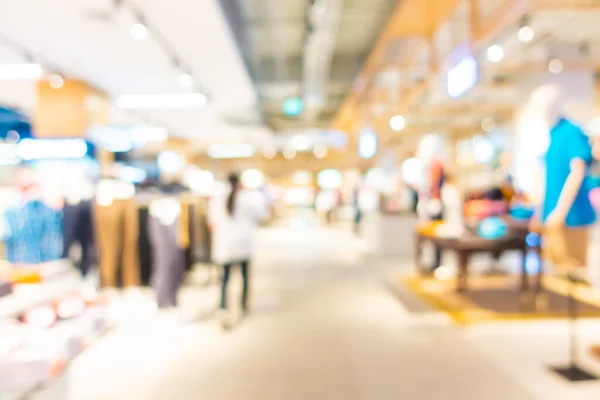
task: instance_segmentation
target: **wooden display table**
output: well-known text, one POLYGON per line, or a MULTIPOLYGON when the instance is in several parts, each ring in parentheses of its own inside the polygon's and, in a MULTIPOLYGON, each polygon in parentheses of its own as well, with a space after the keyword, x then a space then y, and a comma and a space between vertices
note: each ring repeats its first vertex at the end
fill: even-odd
MULTIPOLYGON (((520 230, 512 233, 508 236, 500 239, 492 240, 483 239, 473 234, 466 234, 462 237, 458 238, 444 238, 427 235, 417 231, 416 234, 416 264, 418 269, 421 274, 425 274, 425 266, 421 264, 423 242, 428 241, 439 248, 443 251, 454 251, 458 257, 459 271, 457 283, 457 291, 465 291, 467 288, 469 261, 472 255, 479 253, 487 253, 499 255, 507 251, 518 251, 522 254, 523 258, 521 269, 521 291, 529 290, 529 284, 525 261, 527 252, 526 236, 526 232, 520 230)), ((539 278, 538 280, 538 290, 539 288, 539 278)))

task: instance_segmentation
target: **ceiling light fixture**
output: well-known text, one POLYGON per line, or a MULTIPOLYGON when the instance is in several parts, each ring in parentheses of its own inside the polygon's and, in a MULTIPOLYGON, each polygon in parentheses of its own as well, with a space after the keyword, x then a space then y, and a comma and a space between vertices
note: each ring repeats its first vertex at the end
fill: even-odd
POLYGON ((527 43, 532 41, 535 35, 535 31, 534 30, 531 26, 529 22, 529 17, 530 16, 526 15, 522 18, 520 28, 518 34, 519 40, 522 42, 527 43))
POLYGON ((295 136, 294 136, 291 141, 291 147, 297 151, 304 151, 309 150, 311 146, 311 142, 310 138, 305 135, 300 134, 295 136))
POLYGON ((287 148, 283 150, 283 155, 285 159, 290 160, 295 158, 297 153, 295 149, 291 148, 287 148))
POLYGON ((481 124, 482 128, 485 132, 489 133, 495 130, 496 128, 496 123, 493 117, 487 117, 483 119, 481 124))
POLYGON ((185 72, 181 72, 178 77, 178 83, 180 87, 184 89, 189 89, 193 87, 194 81, 193 76, 189 73, 185 72))
POLYGON ((532 41, 535 35, 535 33, 532 27, 528 26, 524 26, 519 29, 519 33, 518 35, 521 42, 527 43, 532 41))
POLYGON ((217 144, 209 146, 206 151, 207 155, 211 158, 218 159, 249 158, 255 155, 255 150, 254 145, 246 144, 235 143, 233 144, 217 144))
POLYGON ((268 159, 272 159, 276 157, 277 151, 274 147, 270 147, 263 150, 263 156, 268 159))
POLYGON ((320 145, 315 146, 313 150, 313 154, 315 158, 320 159, 322 159, 327 155, 328 151, 328 147, 322 144, 318 144, 320 145))
POLYGON ((504 54, 504 49, 498 44, 492 44, 487 50, 487 57, 490 62, 497 63, 503 60, 505 53, 504 54))
POLYGON ((564 64, 561 60, 557 58, 554 58, 549 61, 548 68, 548 70, 553 74, 560 74, 564 69, 564 64))
POLYGON ((42 159, 68 159, 82 158, 87 154, 88 150, 86 142, 82 139, 22 139, 17 145, 17 150, 21 159, 28 161, 42 159))
POLYGON ((53 74, 48 78, 48 82, 51 88, 55 89, 59 89, 63 87, 64 85, 64 78, 59 74, 53 74))
POLYGON ((396 132, 402 131, 405 128, 406 124, 406 120, 403 116, 399 115, 397 115, 390 118, 389 124, 392 130, 396 132))
POLYGON ((130 30, 130 34, 133 39, 139 41, 145 40, 147 37, 148 33, 148 29, 145 24, 142 23, 141 18, 139 21, 132 25, 132 26, 130 30))
POLYGON ((41 66, 35 63, 27 63, 25 64, 10 64, 0 65, 0 79, 7 80, 35 80, 40 78, 43 74, 43 70, 41 66))
POLYGON ((118 97, 116 101, 117 108, 125 109, 169 109, 200 108, 206 105, 207 101, 206 95, 199 93, 181 93, 177 94, 156 94, 134 95, 123 95, 118 97))

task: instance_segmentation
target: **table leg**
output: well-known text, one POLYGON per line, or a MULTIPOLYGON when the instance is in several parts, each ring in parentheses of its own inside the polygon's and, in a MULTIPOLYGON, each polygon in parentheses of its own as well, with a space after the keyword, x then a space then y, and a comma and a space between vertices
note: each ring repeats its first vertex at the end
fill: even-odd
POLYGON ((530 291, 529 278, 526 267, 527 263, 527 247, 525 247, 520 250, 520 254, 522 255, 521 276, 521 282, 519 296, 519 308, 521 312, 525 312, 527 310, 531 311, 531 308, 534 303, 535 299, 535 295, 530 291))
POLYGON ((522 258, 521 279, 521 291, 524 292, 529 290, 529 279, 526 266, 527 262, 527 248, 525 248, 521 250, 522 258))
POLYGON ((459 270, 457 290, 458 292, 462 292, 466 291, 467 287, 468 271, 468 265, 470 256, 470 252, 462 250, 458 252, 458 256, 459 270))
POLYGON ((422 257, 422 237, 419 235, 415 235, 415 253, 414 251, 415 257, 415 265, 417 269, 418 274, 422 274, 422 265, 421 261, 422 257))
POLYGON ((542 252, 540 246, 536 246, 535 251, 538 257, 539 261, 539 269, 537 273, 535 286, 534 290, 534 294, 536 310, 541 311, 547 311, 549 305, 549 301, 548 294, 544 291, 543 287, 544 267, 543 269, 544 263, 542 257, 542 252))
POLYGON ((541 247, 536 245, 535 250, 536 254, 539 260, 539 269, 537 273, 536 285, 535 289, 538 293, 542 291, 543 289, 543 282, 542 284, 544 273, 544 263, 542 258, 542 254, 541 247))

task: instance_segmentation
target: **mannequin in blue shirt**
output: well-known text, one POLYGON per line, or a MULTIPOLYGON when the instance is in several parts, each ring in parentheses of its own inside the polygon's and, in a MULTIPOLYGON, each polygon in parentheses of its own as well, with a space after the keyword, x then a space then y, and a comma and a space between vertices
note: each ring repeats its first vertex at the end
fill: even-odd
POLYGON ((570 266, 584 267, 587 263, 588 227, 595 222, 596 216, 590 200, 587 179, 588 169, 592 161, 592 149, 588 138, 579 127, 564 117, 560 89, 554 85, 545 85, 536 90, 532 96, 530 105, 547 124, 550 138, 548 149, 545 156, 546 172, 543 205, 538 219, 542 223, 548 238, 545 249, 551 252, 561 247, 567 257, 560 256, 561 260, 568 258, 570 266), (547 243, 552 239, 552 244, 547 243))

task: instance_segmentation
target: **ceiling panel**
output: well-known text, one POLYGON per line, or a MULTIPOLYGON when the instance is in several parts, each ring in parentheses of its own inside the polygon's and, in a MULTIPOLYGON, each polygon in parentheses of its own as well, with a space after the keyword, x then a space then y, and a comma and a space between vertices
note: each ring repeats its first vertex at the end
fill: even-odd
MULTIPOLYGON (((177 83, 178 70, 173 66, 173 55, 177 53, 211 97, 210 105, 201 110, 187 110, 153 112, 146 117, 159 120, 175 133, 203 140, 210 140, 229 133, 233 134, 236 129, 228 125, 221 126, 220 114, 226 110, 252 107, 256 101, 255 90, 216 1, 179 0, 176 7, 165 7, 164 1, 146 0, 138 3, 151 23, 156 26, 173 46, 171 54, 165 54, 158 45, 151 28, 149 40, 138 42, 130 38, 129 31, 134 19, 130 12, 113 8, 113 0, 21 0, 17 2, 0 2, 0 33, 18 42, 36 56, 41 63, 50 63, 71 76, 83 79, 108 92, 113 97, 123 94, 150 94, 182 92, 177 83)), ((4 83, 0 82, 0 92, 5 88, 4 83)))

